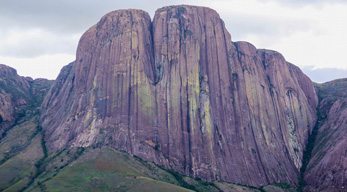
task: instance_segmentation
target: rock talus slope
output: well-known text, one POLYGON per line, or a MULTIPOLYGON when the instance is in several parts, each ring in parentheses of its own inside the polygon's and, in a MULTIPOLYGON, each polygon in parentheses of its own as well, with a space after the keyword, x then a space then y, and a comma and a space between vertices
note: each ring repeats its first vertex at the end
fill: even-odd
POLYGON ((230 36, 218 14, 210 8, 183 5, 166 7, 157 10, 152 23, 148 14, 140 10, 121 10, 112 12, 106 15, 83 35, 79 43, 75 62, 63 68, 58 78, 45 99, 41 108, 41 121, 45 134, 46 143, 51 151, 77 146, 95 146, 108 145, 156 163, 166 168, 176 170, 182 173, 208 181, 221 180, 257 186, 276 182, 297 183, 297 175, 301 166, 302 154, 308 137, 316 121, 316 109, 318 100, 312 82, 295 66, 286 62, 282 55, 274 51, 258 50, 251 44, 244 42, 233 43, 230 36))

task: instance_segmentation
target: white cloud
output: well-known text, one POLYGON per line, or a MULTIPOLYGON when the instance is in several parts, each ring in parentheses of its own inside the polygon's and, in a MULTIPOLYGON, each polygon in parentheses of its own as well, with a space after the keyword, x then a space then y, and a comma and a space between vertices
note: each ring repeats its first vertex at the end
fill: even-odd
POLYGON ((77 44, 80 34, 70 35, 61 35, 54 33, 49 32, 39 28, 35 28, 31 29, 26 29, 25 31, 16 29, 13 29, 6 31, 1 32, 0 41, 2 45, 0 48, 0 55, 4 55, 12 57, 24 58, 28 57, 35 57, 47 54, 72 53, 76 51, 77 44))
POLYGON ((63 35, 49 32, 39 28, 28 29, 24 31, 22 31, 15 28, 10 30, 2 32, 0 38, 2 45, 0 48, 0 63, 10 66, 16 69, 19 75, 28 76, 35 78, 40 78, 55 79, 63 66, 75 60, 75 54, 79 38, 80 38, 81 34, 69 35, 63 35))
POLYGON ((29 76, 33 78, 39 78, 56 79, 62 67, 75 60, 75 55, 67 54, 52 54, 50 55, 43 55, 38 57, 32 58, 20 58, 12 57, 0 56, 0 63, 5 64, 12 67, 16 69, 18 74, 22 76, 29 76))

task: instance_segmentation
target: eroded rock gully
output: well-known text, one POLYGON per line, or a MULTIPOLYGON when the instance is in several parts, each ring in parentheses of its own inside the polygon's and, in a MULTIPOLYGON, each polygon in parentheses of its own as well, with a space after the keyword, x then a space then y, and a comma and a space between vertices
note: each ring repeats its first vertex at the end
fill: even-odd
POLYGON ((258 50, 252 45, 246 42, 232 42, 230 36, 218 14, 210 8, 183 5, 166 7, 157 10, 152 23, 148 13, 140 10, 119 10, 107 14, 81 37, 78 48, 75 62, 63 68, 58 78, 45 99, 41 109, 41 121, 45 134, 46 143, 51 151, 77 146, 95 146, 108 145, 127 152, 170 169, 208 181, 215 179, 256 186, 277 182, 296 184, 306 140, 316 121, 317 98, 312 82, 299 68, 285 61, 282 55, 276 52, 267 50, 258 50))
POLYGON ((306 191, 347 191, 347 79, 340 79, 322 84, 316 84, 317 91, 320 98, 320 103, 318 108, 319 120, 319 124, 318 126, 316 140, 312 149, 311 157, 305 171, 304 178, 307 184, 305 188, 306 191))

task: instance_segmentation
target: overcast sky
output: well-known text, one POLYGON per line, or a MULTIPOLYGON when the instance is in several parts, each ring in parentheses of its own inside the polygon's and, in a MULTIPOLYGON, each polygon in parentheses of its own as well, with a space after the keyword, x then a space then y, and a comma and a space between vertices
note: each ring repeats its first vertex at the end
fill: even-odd
POLYGON ((347 0, 217 0, 213 1, 209 0, 137 0, 72 0, 0 0, 0 63, 14 67, 20 75, 36 78, 41 77, 55 79, 62 67, 75 59, 75 53, 79 39, 84 32, 108 12, 119 9, 130 8, 144 9, 153 17, 155 10, 161 7, 169 5, 186 4, 206 6, 215 9, 224 21, 233 41, 247 41, 253 44, 258 48, 263 48, 275 50, 283 54, 286 60, 300 67, 316 82, 322 82, 335 78, 347 77, 347 15, 347 0), (329 68, 325 74, 323 68, 329 68))

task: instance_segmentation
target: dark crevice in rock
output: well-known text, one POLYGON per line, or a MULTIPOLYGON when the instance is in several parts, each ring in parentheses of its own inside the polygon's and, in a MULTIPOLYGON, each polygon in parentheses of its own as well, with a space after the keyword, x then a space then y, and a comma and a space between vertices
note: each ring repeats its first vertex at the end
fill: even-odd
MULTIPOLYGON (((225 127, 225 113, 226 115, 225 105, 223 103, 223 98, 222 85, 221 76, 220 65, 221 65, 219 61, 218 52, 218 46, 216 52, 216 60, 218 76, 219 93, 219 97, 221 109, 219 111, 220 118, 219 121, 221 122, 221 126, 225 127)), ((216 39, 216 33, 214 28, 213 33, 214 31, 214 36, 216 39)), ((225 41, 221 43, 225 44, 227 42, 225 41)), ((223 34, 224 36, 224 32, 223 30, 223 34)), ((212 125, 211 127, 213 127, 212 125)))
MULTIPOLYGON (((127 148, 130 149, 131 154, 132 154, 132 150, 133 150, 132 146, 132 142, 130 130, 131 122, 131 108, 132 94, 131 77, 129 74, 129 83, 128 100, 128 113, 127 122, 128 120, 127 124, 128 138, 129 147, 127 148)), ((129 72, 131 75, 131 63, 129 66, 129 72)))
MULTIPOLYGON (((183 103, 181 102, 180 101, 180 115, 181 120, 180 122, 182 133, 182 137, 183 153, 183 162, 184 172, 186 172, 187 166, 186 143, 185 144, 186 139, 185 134, 186 131, 184 129, 185 126, 184 125, 183 114, 184 116, 183 111, 183 105, 182 107, 183 103)), ((182 78, 180 75, 180 100, 181 101, 183 100, 182 95, 182 78)), ((190 170, 190 165, 189 168, 190 170)), ((189 140, 188 141, 189 143, 189 140)))
POLYGON ((301 168, 300 169, 300 174, 298 180, 299 180, 298 185, 298 191, 301 192, 303 191, 307 183, 306 182, 304 179, 304 177, 307 166, 311 159, 313 149, 314 149, 319 128, 323 124, 325 119, 320 109, 320 104, 318 104, 317 111, 317 121, 313 129, 311 134, 308 137, 307 143, 305 149, 303 153, 302 164, 301 168))
MULTIPOLYGON (((132 65, 135 61, 134 62, 132 57, 129 64, 129 80, 128 78, 129 83, 128 88, 129 86, 128 95, 128 112, 127 123, 128 141, 129 146, 128 147, 130 154, 133 154, 133 148, 132 143, 131 130, 130 132, 132 110, 131 107, 132 107, 131 105, 133 100, 132 99, 132 75, 131 77, 132 71, 132 65)), ((130 11, 130 21, 132 21, 131 24, 130 28, 131 32, 131 37, 132 35, 133 21, 132 14, 130 11)), ((134 40, 131 40, 130 46, 130 50, 134 49, 133 48, 132 45, 132 41, 134 40)))
MULTIPOLYGON (((169 94, 166 94, 165 99, 165 110, 166 108, 165 115, 165 121, 167 129, 166 134, 167 132, 167 142, 166 140, 167 147, 167 151, 166 158, 167 158, 169 162, 170 160, 170 130, 169 117, 170 119, 169 114, 169 104, 170 100, 169 102, 168 97, 169 94)), ((165 92, 168 93, 168 84, 166 84, 165 87, 165 92)))
MULTIPOLYGON (((150 66, 150 73, 152 74, 149 76, 153 78, 149 78, 153 83, 154 87, 155 86, 160 82, 161 78, 161 74, 160 67, 158 71, 157 70, 154 59, 154 54, 149 54, 150 60, 151 60, 149 64, 150 66)), ((154 35, 153 28, 153 21, 151 21, 149 31, 151 35, 150 36, 150 45, 145 45, 147 46, 145 47, 150 49, 150 53, 154 53, 154 42, 153 33, 154 35)))
POLYGON ((194 174, 192 165, 193 165, 192 160, 192 156, 191 149, 192 151, 191 140, 192 140, 191 129, 190 121, 191 121, 190 113, 189 98, 188 89, 188 85, 186 85, 187 101, 187 127, 188 139, 188 143, 189 159, 189 174, 192 175, 194 174))

